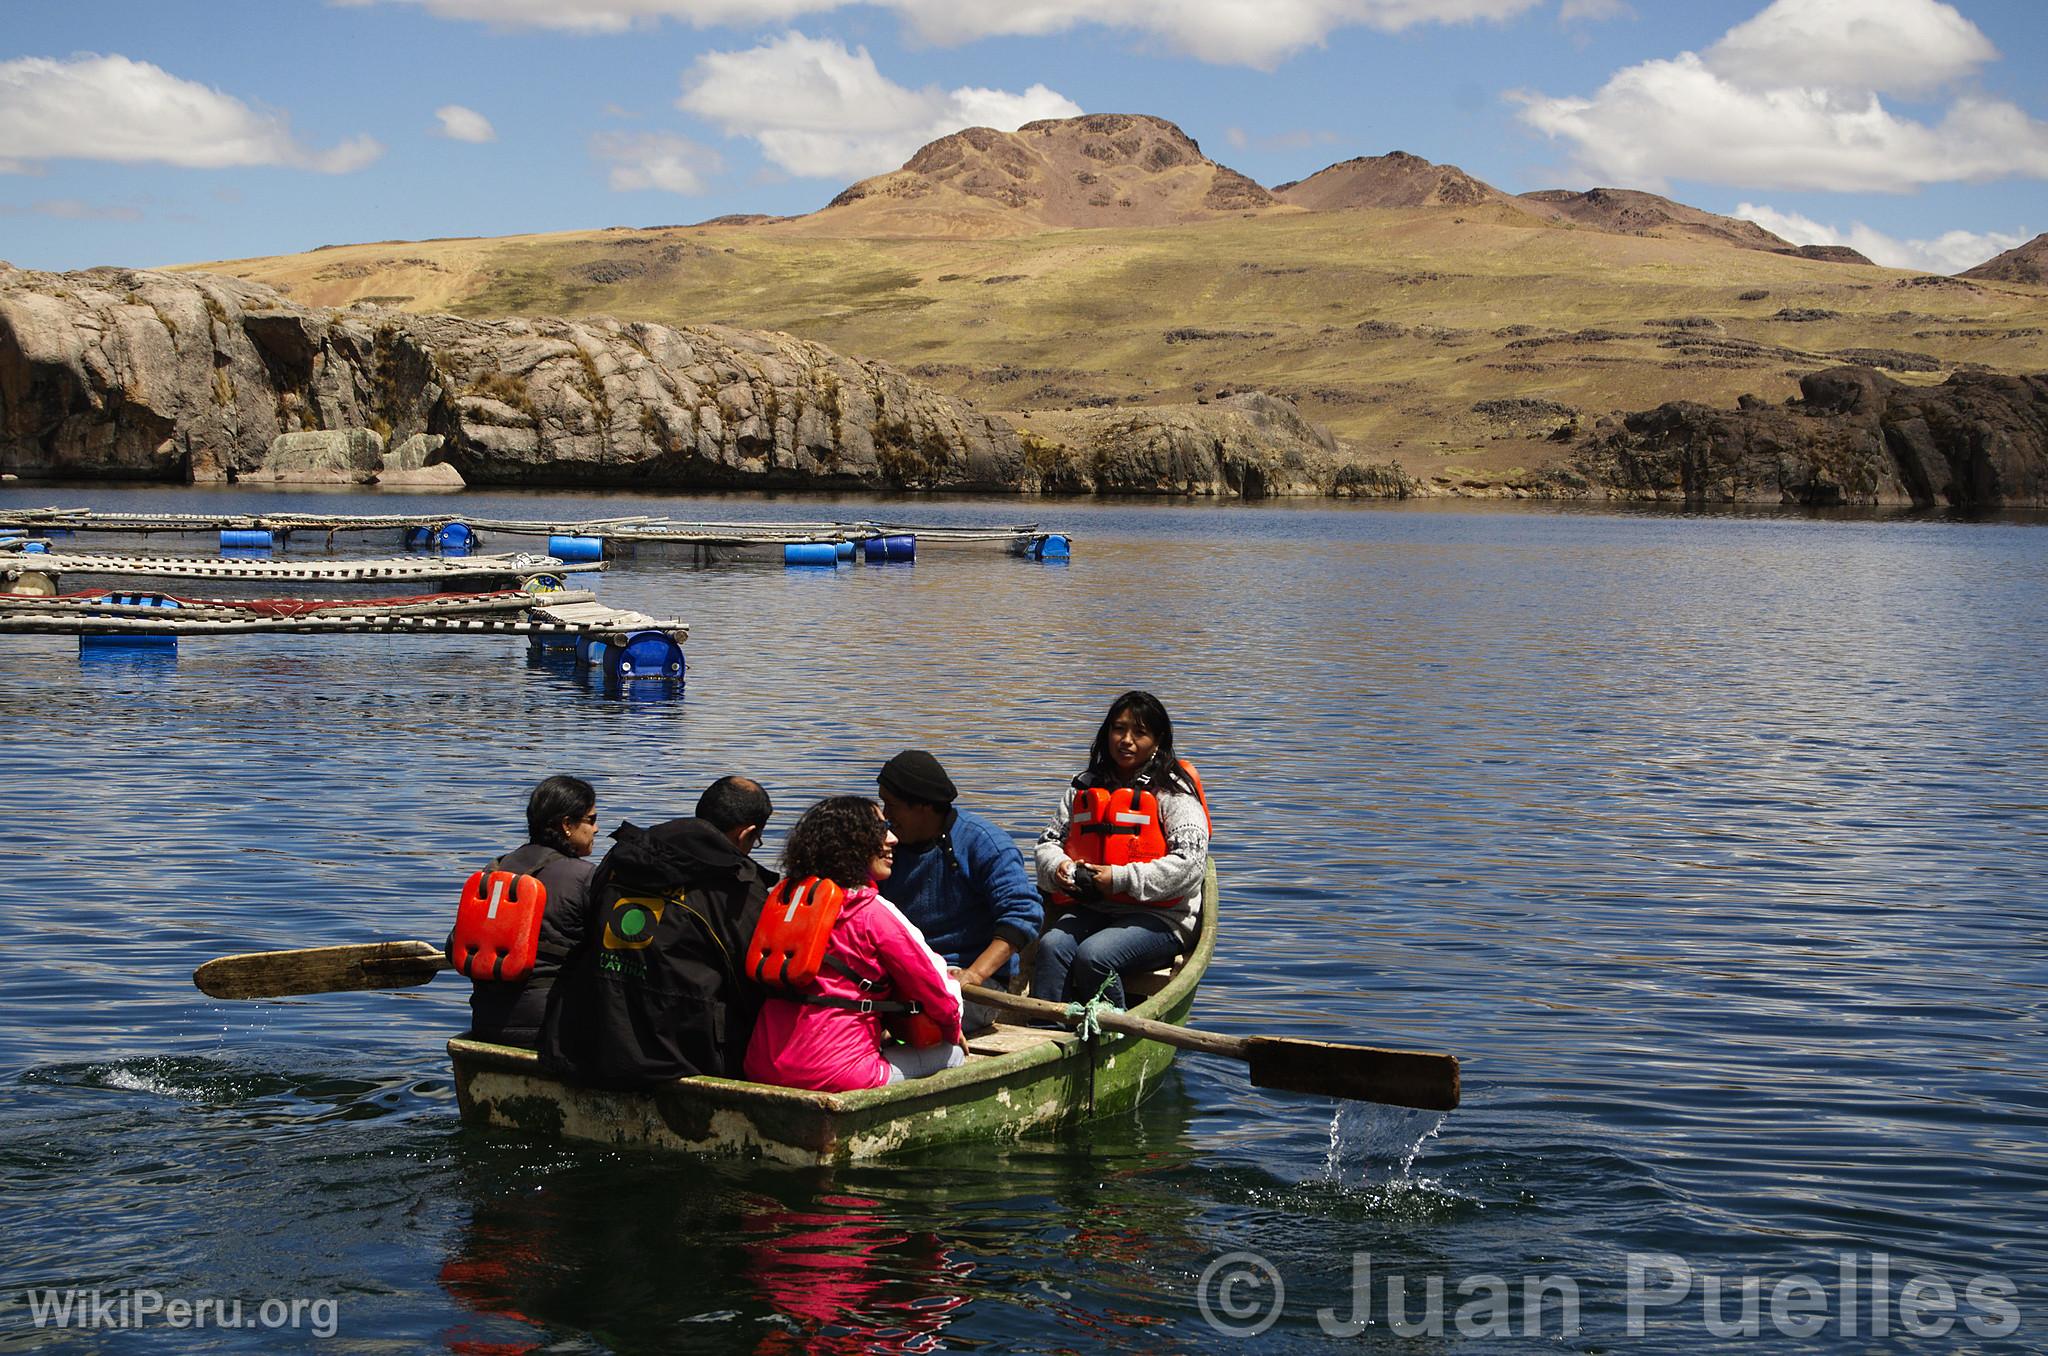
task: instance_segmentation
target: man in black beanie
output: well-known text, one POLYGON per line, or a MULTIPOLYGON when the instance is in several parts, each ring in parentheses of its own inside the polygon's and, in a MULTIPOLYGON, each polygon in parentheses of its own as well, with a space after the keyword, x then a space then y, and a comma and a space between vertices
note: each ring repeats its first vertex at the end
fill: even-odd
MULTIPOLYGON (((926 750, 902 750, 884 765, 877 778, 884 810, 898 839, 893 873, 879 887, 946 960, 960 982, 1006 987, 1015 969, 1015 954, 1037 938, 1044 922, 1042 900, 1016 844, 994 824, 954 806, 959 791, 937 759, 926 750)), ((963 1022, 970 1030, 985 1027, 995 1018, 992 1010, 970 1003, 963 1022)))

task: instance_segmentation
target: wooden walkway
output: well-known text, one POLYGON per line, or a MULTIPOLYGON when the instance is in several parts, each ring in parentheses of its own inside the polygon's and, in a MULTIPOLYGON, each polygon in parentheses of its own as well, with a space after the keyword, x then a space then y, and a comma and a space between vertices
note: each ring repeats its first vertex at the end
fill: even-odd
POLYGON ((476 533, 539 537, 564 536, 596 538, 611 546, 667 544, 709 548, 767 547, 820 542, 861 541, 880 536, 911 536, 933 544, 1000 544, 1016 550, 1046 535, 1037 523, 979 526, 888 524, 865 520, 689 522, 652 514, 569 521, 472 517, 464 515, 320 515, 293 513, 223 514, 169 514, 97 511, 87 508, 0 509, 0 529, 140 534, 269 531, 283 544, 289 537, 377 531, 408 533, 460 524, 476 533))
POLYGON ((168 595, 109 592, 46 598, 9 595, 0 598, 0 634, 110 635, 114 634, 199 635, 263 633, 450 634, 505 634, 572 639, 587 638, 617 644, 633 633, 656 631, 679 644, 688 637, 688 623, 606 606, 589 592, 567 591, 539 595, 509 590, 489 593, 444 594, 410 598, 347 600, 296 599, 236 600, 175 598, 168 595))
POLYGON ((146 580, 299 584, 365 583, 456 583, 486 585, 606 569, 602 561, 568 563, 549 556, 530 554, 439 557, 432 556, 329 560, 277 558, 245 559, 159 555, 51 553, 0 556, 0 583, 9 586, 22 575, 36 573, 53 578, 70 575, 146 580))

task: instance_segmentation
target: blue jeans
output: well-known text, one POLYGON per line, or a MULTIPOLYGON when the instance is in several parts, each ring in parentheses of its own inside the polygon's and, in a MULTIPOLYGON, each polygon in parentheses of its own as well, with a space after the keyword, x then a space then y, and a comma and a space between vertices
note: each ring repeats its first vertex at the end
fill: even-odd
POLYGON ((1150 971, 1170 963, 1183 947, 1180 940, 1166 920, 1141 914, 1107 915, 1079 906, 1056 916, 1041 936, 1031 988, 1032 997, 1055 1002, 1088 1001, 1108 979, 1104 999, 1119 1007, 1126 1006, 1122 973, 1150 971))

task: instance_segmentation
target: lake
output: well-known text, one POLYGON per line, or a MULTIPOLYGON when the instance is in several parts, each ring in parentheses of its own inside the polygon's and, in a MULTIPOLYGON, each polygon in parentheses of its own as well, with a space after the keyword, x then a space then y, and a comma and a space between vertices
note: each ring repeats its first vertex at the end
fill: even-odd
POLYGON ((1040 521, 1075 534, 1071 564, 1030 563, 987 548, 924 549, 915 565, 796 569, 628 559, 597 585, 604 600, 693 623, 681 696, 613 696, 508 637, 188 638, 173 656, 82 655, 69 637, 0 637, 0 780, 9 817, 0 1052, 0 1348, 259 1351, 284 1345, 454 1351, 1703 1351, 1758 1335, 1779 1351, 2042 1349, 2048 1335, 2048 528, 2039 522, 1509 507, 473 494, 452 498, 6 486, 0 505, 590 516, 1040 521), (533 1142, 460 1127, 443 1042, 466 1025, 465 985, 238 1005, 205 999, 188 976, 228 952, 444 934, 466 874, 522 840, 526 790, 555 771, 593 780, 604 827, 687 814, 703 784, 731 770, 759 777, 779 804, 767 854, 805 803, 857 791, 899 747, 937 751, 970 805, 1027 842, 1042 826, 1111 698, 1132 686, 1160 694, 1213 800, 1224 932, 1195 1020, 1214 1029, 1446 1050, 1465 1060, 1465 1106, 1447 1117, 1251 1090, 1239 1065, 1192 1054, 1137 1112, 1058 1137, 920 1153, 851 1170, 801 1170, 533 1142), (98 1290, 100 1328, 36 1328, 45 1292, 98 1290), (173 1327, 157 1303, 197 1305, 208 1326, 173 1327))

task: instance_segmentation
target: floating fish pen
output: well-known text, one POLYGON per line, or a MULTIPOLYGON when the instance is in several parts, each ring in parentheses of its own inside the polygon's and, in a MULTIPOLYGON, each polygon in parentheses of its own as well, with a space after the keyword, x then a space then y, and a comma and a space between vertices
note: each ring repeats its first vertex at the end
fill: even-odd
POLYGON ((331 550, 342 535, 393 534, 406 549, 461 555, 480 549, 486 535, 544 539, 548 554, 570 563, 657 551, 686 554, 699 564, 759 552, 780 553, 785 564, 826 564, 819 547, 831 547, 837 560, 902 561, 914 559, 918 541, 945 546, 995 545, 1030 559, 1065 560, 1071 553, 1071 537, 1029 524, 986 526, 924 526, 856 521, 687 522, 651 515, 561 521, 436 515, 159 514, 52 508, 0 511, 0 533, 216 535, 221 549, 243 551, 286 550, 309 541, 331 550))
POLYGON ((174 647, 180 637, 264 634, 520 635, 536 650, 574 647, 577 659, 616 679, 683 679, 688 624, 604 605, 590 592, 565 590, 541 593, 513 590, 371 599, 276 598, 240 600, 192 598, 162 593, 107 590, 55 596, 0 594, 0 634, 77 635, 82 649, 110 646, 174 647))
POLYGON ((389 585, 393 584, 495 586, 513 584, 531 593, 565 588, 571 575, 606 569, 602 561, 566 561, 550 556, 527 554, 460 557, 402 557, 375 559, 289 559, 43 552, 0 555, 0 589, 19 594, 50 596, 60 592, 63 578, 120 579, 180 583, 242 583, 272 586, 389 585))

